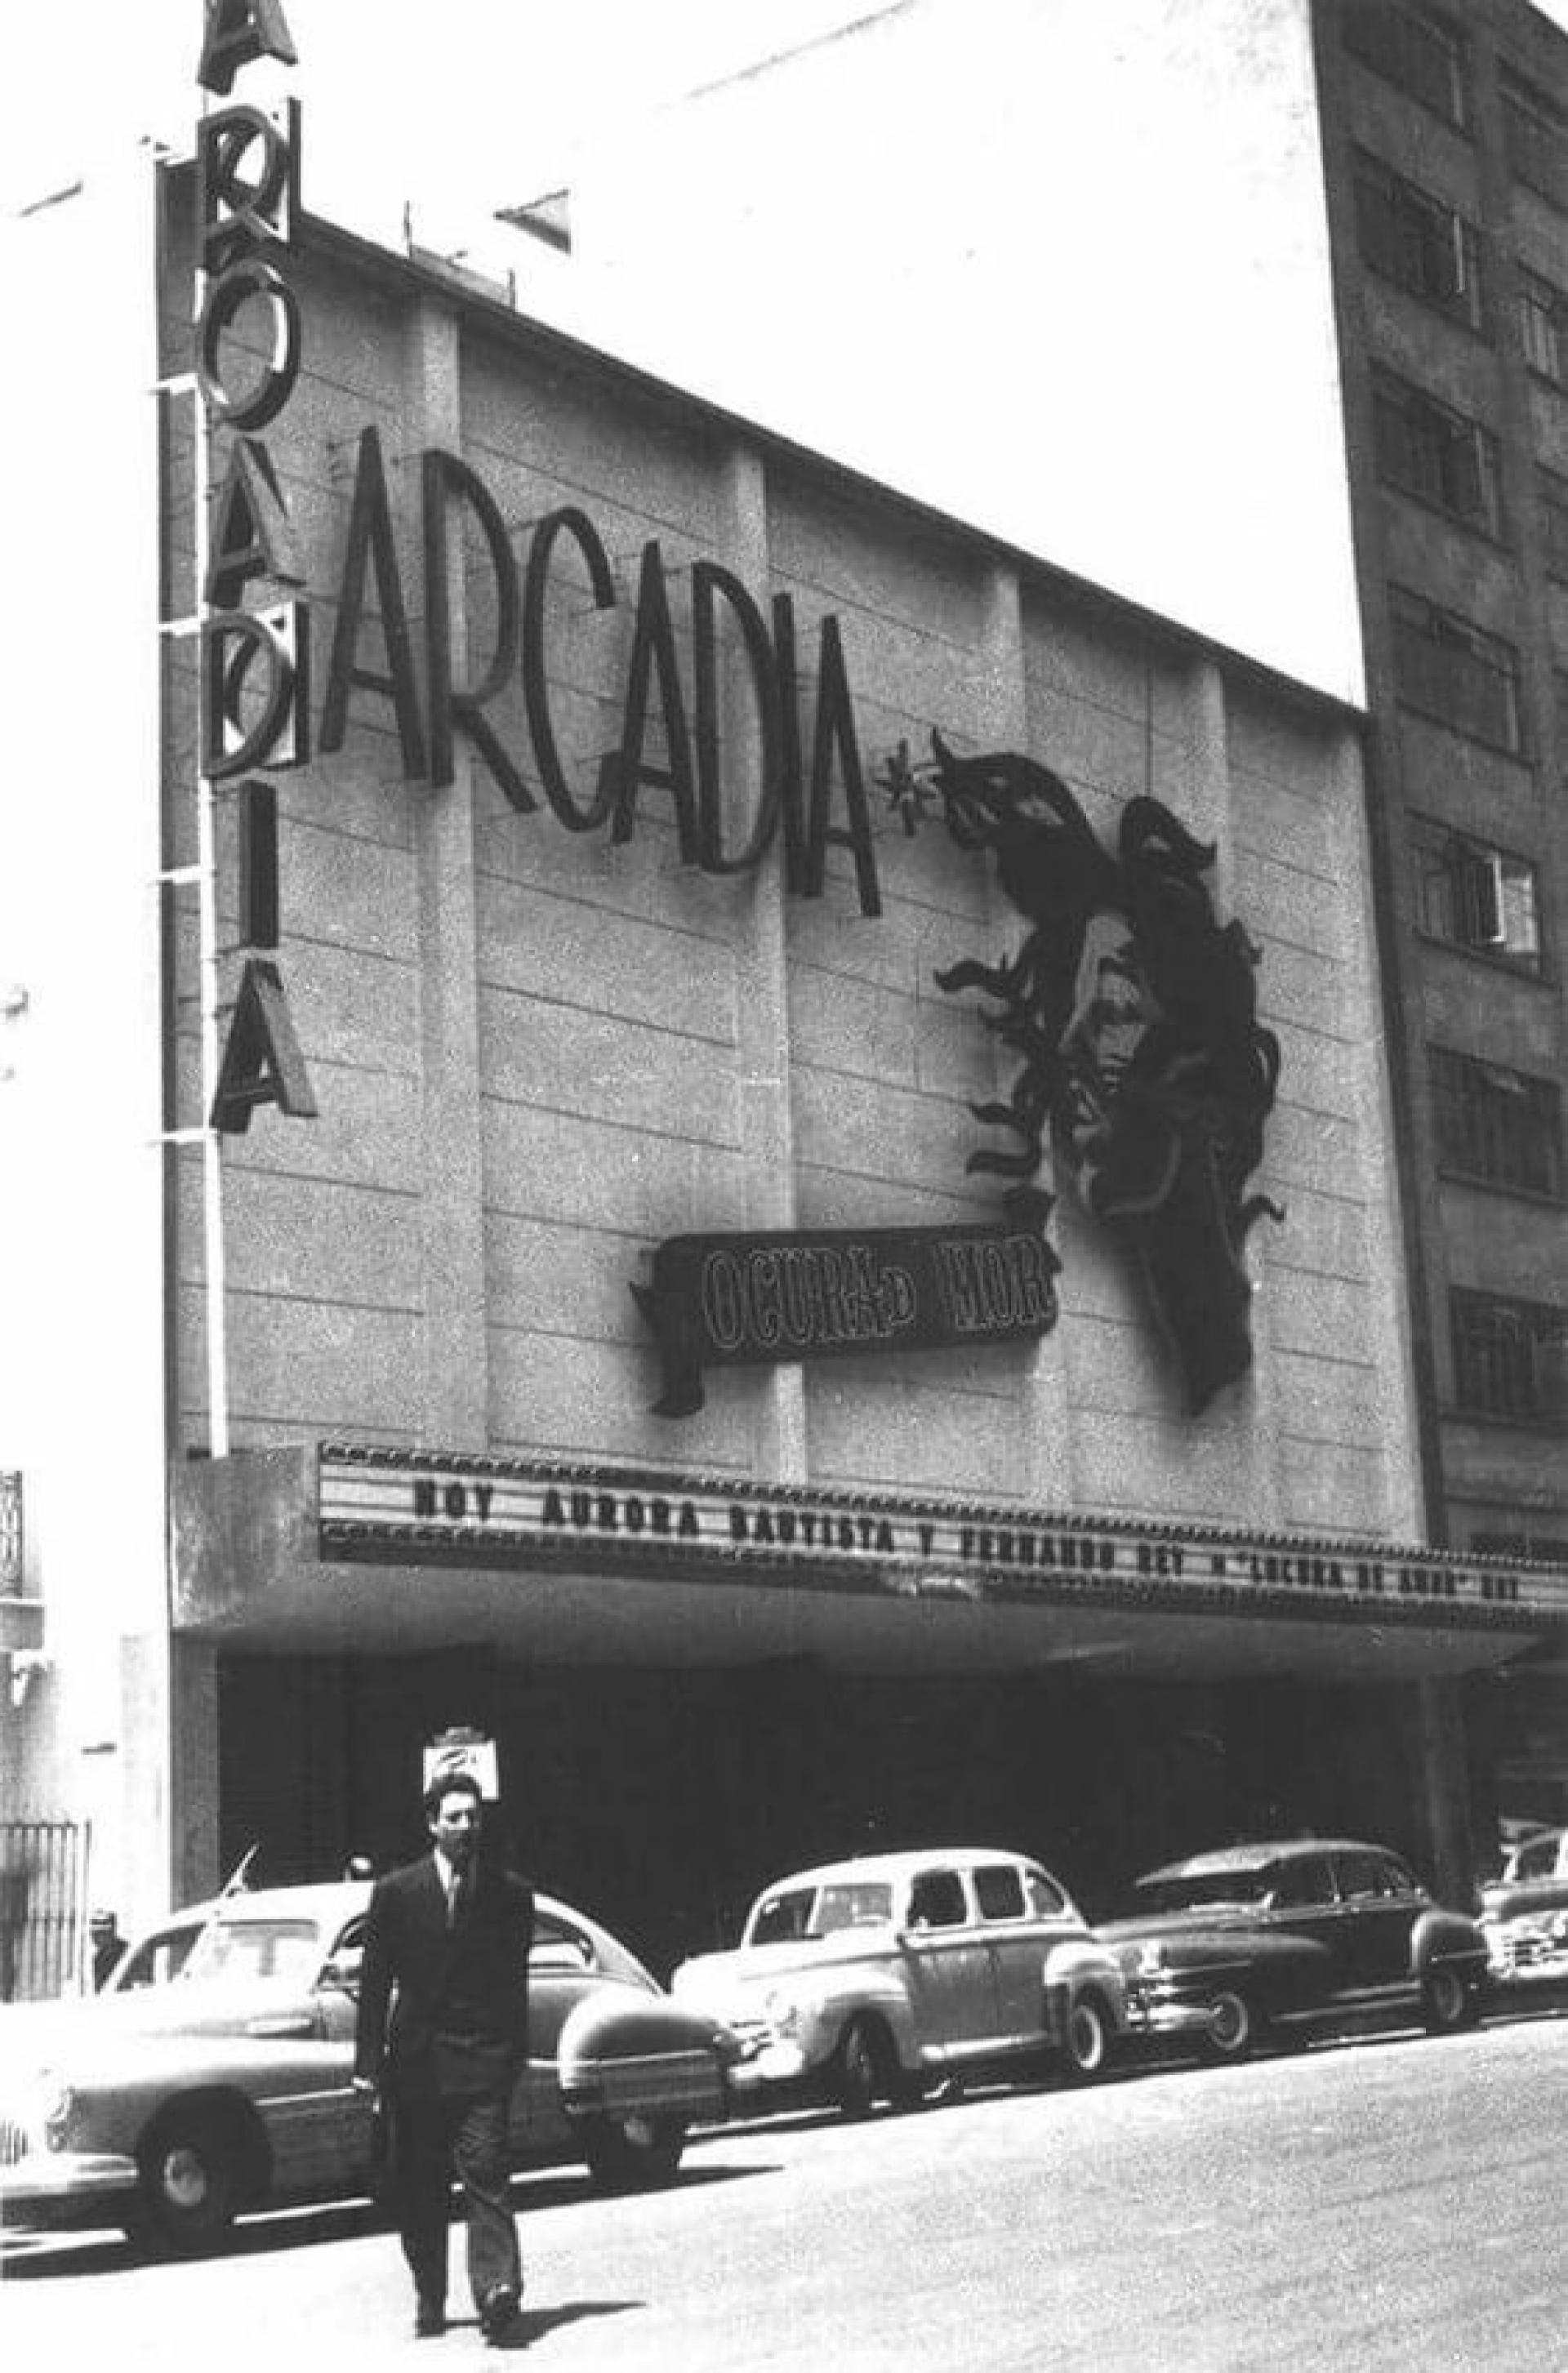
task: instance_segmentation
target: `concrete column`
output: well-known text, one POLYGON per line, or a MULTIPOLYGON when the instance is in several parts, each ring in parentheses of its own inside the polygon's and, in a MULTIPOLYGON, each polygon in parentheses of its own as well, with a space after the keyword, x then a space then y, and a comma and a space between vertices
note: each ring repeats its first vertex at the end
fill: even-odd
MULTIPOLYGON (((736 880, 737 895, 746 901, 744 930, 735 954, 742 1141, 747 1186, 746 1224, 759 1230, 791 1229, 797 1221, 794 1131, 790 1090, 786 897, 782 862, 755 866, 736 880)), ((770 572, 767 489, 765 467, 755 450, 736 445, 724 457, 718 516, 728 564, 743 583, 755 590, 767 586, 770 572)), ((808 1474, 804 1375, 799 1364, 763 1370, 753 1452, 758 1475, 782 1482, 802 1482, 808 1474)), ((750 813, 760 789, 760 754, 744 667, 737 663, 725 671, 721 731, 730 812, 741 819, 750 813)))
MULTIPOLYGON (((1283 1503, 1278 1376, 1270 1331, 1268 1222, 1253 1229, 1244 1255, 1253 1291, 1249 1319, 1254 1364, 1245 1383, 1222 1396, 1205 1415, 1204 1426, 1213 1433, 1223 1428, 1232 1438, 1238 1475, 1245 1475, 1248 1516, 1262 1529, 1279 1525, 1283 1503)), ((1230 765, 1225 687, 1219 667, 1206 659, 1196 663, 1188 679, 1186 719, 1188 762, 1186 797, 1180 803, 1182 822, 1199 838, 1215 842, 1217 854, 1208 880, 1217 918, 1223 925, 1235 912, 1240 818, 1230 765)))
POLYGON ((175 1832, 175 1806, 184 1818, 173 1765, 173 1743, 183 1728, 182 1708, 170 1714, 172 1668, 176 1634, 124 1634, 120 1643, 122 1711, 113 1763, 124 1816, 117 1825, 96 1820, 89 1883, 94 1899, 116 1909, 123 1930, 129 1934, 187 1900, 181 1887, 181 1858, 175 1832))
POLYGON ((1476 1877, 1476 1855, 1471 1816, 1468 1751, 1463 1718, 1463 1682, 1446 1677, 1420 1679, 1410 1686, 1405 1700, 1404 1730, 1414 1795, 1418 1839, 1417 1858, 1439 1899, 1459 1909, 1469 1908, 1476 1877))
MULTIPOLYGON (((412 793, 420 898, 420 1036, 424 1156, 422 1210, 424 1303, 422 1422, 426 1441, 459 1450, 484 1451, 488 1445, 489 1388, 485 1262, 483 1151, 480 1087, 474 803, 476 762, 466 742, 458 741, 451 785, 412 793)), ((461 356, 457 318, 444 308, 423 300, 410 326, 406 372, 409 434, 405 471, 426 446, 458 451, 462 443, 461 356)), ((460 541, 455 537, 449 594, 454 651, 464 648, 468 619, 460 541)))
POLYGON ((217 1697, 217 1656, 215 1643, 204 1638, 177 1632, 172 1639, 173 1701, 179 1711, 170 1739, 170 1790, 174 1812, 171 1862, 171 1897, 176 1906, 213 1892, 228 1875, 219 1867, 219 1736, 217 1697))
POLYGON ((1403 1237, 1394 1104, 1378 961, 1378 937, 1362 756, 1357 738, 1347 729, 1340 737, 1330 770, 1337 872, 1352 903, 1346 929, 1344 1014, 1352 1035, 1345 1050, 1352 1079, 1352 1109, 1358 1140, 1369 1151, 1364 1214, 1368 1271, 1367 1291, 1381 1352, 1375 1364, 1379 1441, 1384 1449, 1387 1529, 1394 1539, 1416 1543, 1426 1537, 1422 1443, 1412 1345, 1412 1317, 1403 1237), (1383 1149, 1382 1161, 1371 1157, 1374 1149, 1383 1149))
MULTIPOLYGON (((1017 1390, 1018 1419, 1012 1457, 1012 1488, 1027 1505, 1065 1507, 1072 1504, 1070 1420, 1060 1327, 1048 1331, 1026 1357, 1017 1390)), ((984 589, 981 649, 986 680, 980 728, 985 743, 995 749, 1028 752, 1028 707, 1020 581, 1015 567, 997 563, 988 572, 984 589)), ((1025 926, 996 884, 993 867, 987 863, 989 923, 991 943, 1014 949, 1025 926)), ((1004 1099, 1012 1082, 999 1069, 994 1093, 1004 1099)), ((1053 1182, 1044 1174, 1038 1183, 1050 1189, 1053 1182)))

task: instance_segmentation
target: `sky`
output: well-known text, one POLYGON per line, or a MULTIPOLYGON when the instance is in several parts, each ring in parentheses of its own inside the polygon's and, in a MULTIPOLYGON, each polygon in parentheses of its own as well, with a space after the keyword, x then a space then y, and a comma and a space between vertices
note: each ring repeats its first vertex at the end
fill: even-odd
MULTIPOLYGON (((1300 0, 283 0, 300 64, 292 75, 248 67, 236 96, 296 95, 303 104, 303 192, 308 209, 370 237, 518 274, 519 303, 696 392, 1341 697, 1361 696, 1331 345, 1303 332, 1327 301, 1302 203, 1309 99, 1300 0), (991 155, 974 120, 992 104, 974 27, 1049 28, 1051 71, 1008 93, 991 155), (572 182, 579 227, 592 225, 596 174, 602 242, 580 238, 570 267, 495 221, 497 210, 572 182), (745 68, 856 27, 772 81, 797 93, 785 134, 745 68), (1251 50, 1255 82, 1287 76, 1250 128, 1230 123, 1236 57, 1251 50), (730 83, 730 93, 698 111, 711 155, 658 107, 691 90, 730 83), (1070 226, 1084 188, 1094 189, 1095 247, 1072 240, 1070 226), (1186 83, 1187 112, 1167 123, 1164 77, 1173 60, 1186 83), (1293 488, 1276 465, 1282 446, 1302 462, 1293 488), (950 46, 921 42, 946 18, 950 46), (1117 273, 1129 301, 1102 303, 1117 273), (1113 89, 1110 113, 1081 97, 1113 89)), ((185 152, 200 109, 201 0, 37 0, 0 85, 0 214, 66 184, 105 150, 147 135, 185 152)))
MULTIPOLYGON (((601 141, 620 119, 881 10, 887 0, 284 0, 329 187, 345 151, 353 150, 357 181, 390 210, 413 193, 432 209, 486 211, 561 180, 580 137, 601 141)), ((70 179, 99 141, 145 131, 178 144, 188 136, 202 25, 201 0, 23 0, 11 10, 6 74, 0 80, 0 213, 28 201, 51 181, 70 179)), ((1568 30, 1568 0, 1548 0, 1540 11, 1568 30)), ((1069 0, 1076 8, 1097 9, 1104 0, 1069 0)), ((979 22, 988 0, 972 0, 979 22)))
MULTIPOLYGON (((883 0, 282 0, 300 63, 294 87, 308 97, 307 172, 316 210, 325 213, 347 156, 362 194, 392 209, 412 194, 434 212, 487 211, 560 180, 580 138, 602 139, 622 119, 877 10, 883 0)), ((27 0, 26 41, 12 37, 0 99, 0 206, 6 210, 73 176, 100 140, 146 132, 181 145, 199 107, 194 77, 204 21, 200 0, 27 0)), ((247 71, 243 95, 252 96, 257 76, 247 71)))

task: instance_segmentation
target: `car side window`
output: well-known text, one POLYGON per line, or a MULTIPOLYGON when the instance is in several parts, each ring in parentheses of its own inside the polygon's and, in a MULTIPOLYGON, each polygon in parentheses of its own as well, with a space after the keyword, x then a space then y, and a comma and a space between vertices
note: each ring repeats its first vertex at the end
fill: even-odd
POLYGON ((1412 1874, 1404 1864, 1388 1855, 1381 1855, 1375 1858, 1375 1888, 1376 1892, 1385 1898, 1404 1898, 1420 1891, 1418 1884, 1412 1874))
POLYGON ((585 1970, 597 1966, 597 1957, 591 1940, 584 1932, 549 1913, 536 1911, 530 1959, 543 1958, 557 1968, 573 1961, 585 1970))
POLYGON ((332 1973, 328 1984, 335 1991, 355 1984, 361 1975, 366 1926, 365 1916, 359 1915, 345 1924, 333 1944, 323 1967, 332 1973))
POLYGON ((1047 1874, 1038 1869, 1031 1867, 1025 1870, 1024 1880, 1029 1914, 1036 1918, 1059 1917, 1067 1911, 1068 1906, 1066 1895, 1047 1874))
POLYGON ((200 1932, 197 1927, 189 1925, 151 1935, 137 1946, 120 1969, 114 1990, 120 1992, 160 1986, 178 1978, 200 1932))
POLYGON ((816 1896, 815 1888, 799 1888, 768 1896, 758 1904, 749 1923, 748 1943, 760 1944, 794 1941, 808 1934, 816 1896))
POLYGON ((1536 1842, 1520 1850, 1516 1858, 1515 1876, 1522 1880, 1550 1876, 1555 1874, 1558 1843, 1554 1838, 1536 1842))
POLYGON ((1026 1909, 1022 1877, 1017 1868, 1010 1864, 978 1867, 973 1874, 977 1902, 983 1921, 1018 1921, 1024 1917, 1026 1909))
POLYGON ((1303 1909, 1334 1902, 1335 1895, 1331 1873, 1325 1857, 1310 1856, 1281 1864, 1274 1875, 1269 1900, 1274 1909, 1303 1909))
POLYGON ((909 1923, 911 1927, 945 1927, 966 1924, 969 1914, 962 1882, 957 1873, 951 1871, 931 1871, 919 1874, 912 1883, 909 1904, 909 1923))

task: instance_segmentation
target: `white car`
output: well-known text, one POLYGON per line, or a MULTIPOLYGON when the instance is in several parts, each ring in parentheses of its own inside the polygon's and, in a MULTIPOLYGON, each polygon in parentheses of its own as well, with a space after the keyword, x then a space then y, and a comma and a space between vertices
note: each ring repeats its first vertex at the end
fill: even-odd
POLYGON ((869 1855, 804 1871, 769 1887, 750 1909, 739 1948, 685 1961, 671 1979, 675 2001, 713 2016, 740 2038, 744 2056, 730 2076, 733 2095, 757 2099, 786 2089, 829 2098, 851 2116, 864 2115, 880 2098, 902 2107, 920 2100, 932 2080, 1012 2066, 1024 2070, 1055 2060, 1072 2078, 1088 2079, 1103 2072, 1126 2026, 1124 1984, 1117 1959, 1096 1940, 1063 1888, 1036 1862, 1002 1850, 946 1848, 869 1855))
MULTIPOLYGON (((357 1982, 369 1886, 350 1882, 236 1892, 178 1914, 132 1946, 103 1992, 88 1998, 0 2008, 0 2222, 19 2227, 123 2226, 133 2238, 164 2253, 194 2253, 222 2243, 237 2214, 296 2198, 364 2195, 379 2189, 371 2106, 351 2085, 357 1982)), ((633 1955, 598 1923, 549 1897, 539 1896, 528 1972, 529 2059, 513 2095, 510 2143, 514 2163, 579 2156, 605 2189, 661 2183, 673 2176, 690 2124, 725 2115, 725 2073, 738 2048, 712 2021, 673 2005, 633 1955)))
POLYGON ((1545 1828, 1516 1841, 1506 1853, 1501 1876, 1482 1886, 1480 1923, 1488 1943, 1492 1979, 1502 1988, 1561 1989, 1568 1985, 1568 1828, 1545 1828))

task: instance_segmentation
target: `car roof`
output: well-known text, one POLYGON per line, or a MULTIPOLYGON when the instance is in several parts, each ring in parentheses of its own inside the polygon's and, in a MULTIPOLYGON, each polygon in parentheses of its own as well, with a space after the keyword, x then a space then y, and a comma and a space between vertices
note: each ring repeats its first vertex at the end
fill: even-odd
POLYGON ((1235 1872, 1250 1872, 1284 1862, 1328 1853, 1367 1853, 1388 1856, 1401 1863, 1406 1859, 1395 1849, 1364 1841, 1338 1838, 1248 1841, 1191 1856, 1141 1875, 1137 1884, 1235 1872))
MULTIPOLYGON (((310 1883, 263 1888, 244 1888, 186 1907, 141 1931, 143 1936, 181 1926, 201 1926, 215 1916, 234 1919, 279 1919, 308 1917, 333 1933, 368 1908, 372 1889, 371 1881, 356 1880, 310 1883)), ((608 1934, 591 1916, 550 1895, 535 1890, 536 1911, 563 1917, 599 1936, 608 1934)))
POLYGON ((186 1906, 148 1927, 161 1930, 181 1925, 200 1925, 217 1915, 228 1918, 270 1919, 310 1917, 324 1925, 340 1926, 366 1907, 371 1888, 367 1881, 317 1883, 263 1888, 243 1888, 186 1906))
POLYGON ((930 1869, 935 1864, 966 1869, 1005 1864, 1022 1867, 1041 1867, 1033 1858, 1008 1849, 944 1846, 909 1849, 856 1856, 786 1875, 759 1891, 762 1896, 772 1896, 785 1889, 837 1883, 885 1880, 896 1882, 930 1869))

